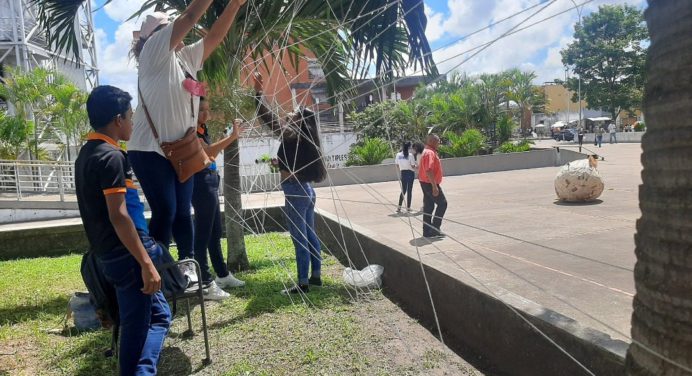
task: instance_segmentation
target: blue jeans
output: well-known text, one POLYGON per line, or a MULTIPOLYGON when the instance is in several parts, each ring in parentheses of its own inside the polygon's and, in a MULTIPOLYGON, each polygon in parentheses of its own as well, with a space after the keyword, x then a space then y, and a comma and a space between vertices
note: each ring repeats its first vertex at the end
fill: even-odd
POLYGON ((602 141, 603 137, 602 135, 598 135, 597 137, 596 135, 595 144, 593 144, 597 146, 600 147, 602 146, 602 141))
POLYGON ((407 197, 407 208, 409 209, 411 208, 413 184, 415 179, 415 175, 414 171, 410 170, 402 170, 400 179, 401 181, 401 189, 402 193, 400 195, 398 205, 400 209, 404 199, 405 193, 407 197))
MULTIPOLYGON (((141 276, 141 269, 138 263, 130 253, 125 250, 121 252, 115 252, 99 257, 103 273, 107 280, 115 287, 119 308, 120 331, 119 358, 120 375, 124 376, 139 375, 155 375, 157 371, 157 364, 170 325, 171 317, 170 309, 161 291, 149 296, 141 292, 143 282, 141 276)), ((161 246, 148 237, 142 237, 144 246, 153 262, 157 263, 162 251, 161 246)))
POLYGON ((229 275, 221 247, 222 225, 219 198, 219 190, 220 176, 206 169, 194 175, 194 186, 192 198, 192 204, 195 212, 194 229, 194 258, 199 263, 201 271, 201 281, 206 284, 213 280, 209 267, 207 255, 207 249, 214 269, 218 277, 222 278, 229 275))
POLYGON ((284 212, 286 219, 288 228, 295 248, 299 284, 307 285, 309 280, 307 275, 311 267, 311 276, 317 278, 321 276, 321 255, 320 242, 315 232, 314 216, 314 212, 316 197, 315 193, 310 183, 303 183, 291 180, 282 183, 282 187, 285 197, 285 203, 284 212))
POLYGON ((194 181, 191 177, 186 183, 180 183, 173 168, 167 159, 155 152, 129 151, 128 155, 130 162, 148 202, 152 212, 152 216, 149 225, 149 234, 166 247, 170 246, 172 237, 175 238, 178 250, 179 259, 193 258, 193 223, 191 213, 191 203, 194 181))

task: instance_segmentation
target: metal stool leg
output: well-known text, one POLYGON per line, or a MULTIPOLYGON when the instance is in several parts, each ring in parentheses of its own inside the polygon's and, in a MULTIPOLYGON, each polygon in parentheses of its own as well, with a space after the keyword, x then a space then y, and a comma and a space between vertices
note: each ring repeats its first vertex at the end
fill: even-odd
MULTIPOLYGON (((202 319, 202 329, 204 338, 206 359, 203 361, 205 365, 211 364, 210 350, 207 327, 206 316, 205 304, 202 283, 200 282, 198 286, 198 296, 200 300, 200 304, 202 319)), ((196 261, 195 264, 197 271, 197 275, 201 277, 201 270, 198 263, 196 261)))

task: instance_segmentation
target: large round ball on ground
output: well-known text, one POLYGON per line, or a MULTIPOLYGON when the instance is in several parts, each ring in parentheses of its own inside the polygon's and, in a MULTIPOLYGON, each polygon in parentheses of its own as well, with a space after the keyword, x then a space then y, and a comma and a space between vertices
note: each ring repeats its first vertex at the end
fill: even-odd
POLYGON ((561 201, 572 202, 580 202, 594 200, 598 198, 602 193, 604 189, 604 183, 596 167, 596 161, 592 158, 575 161, 562 166, 555 179, 555 190, 558 197, 561 201))

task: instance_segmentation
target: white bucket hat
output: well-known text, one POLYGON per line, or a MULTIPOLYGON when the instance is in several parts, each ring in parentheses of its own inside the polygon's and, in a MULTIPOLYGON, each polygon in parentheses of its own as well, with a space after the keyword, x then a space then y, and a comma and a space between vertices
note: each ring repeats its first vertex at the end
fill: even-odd
POLYGON ((142 24, 139 33, 136 32, 134 33, 135 39, 140 38, 149 38, 158 27, 162 25, 166 25, 170 23, 168 15, 162 12, 155 12, 154 14, 148 15, 142 24))

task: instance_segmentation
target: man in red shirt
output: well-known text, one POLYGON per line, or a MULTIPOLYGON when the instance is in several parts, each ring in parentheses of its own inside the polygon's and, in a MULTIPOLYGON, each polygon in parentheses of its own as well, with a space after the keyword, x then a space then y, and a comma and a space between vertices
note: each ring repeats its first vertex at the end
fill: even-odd
POLYGON ((447 202, 440 186, 443 174, 441 163, 437 151, 440 140, 438 136, 434 134, 430 134, 426 140, 426 147, 422 154, 419 165, 419 179, 424 196, 423 237, 442 237, 445 235, 440 232, 440 228, 444 214, 447 208, 447 202), (432 215, 435 208, 434 216, 432 215))

